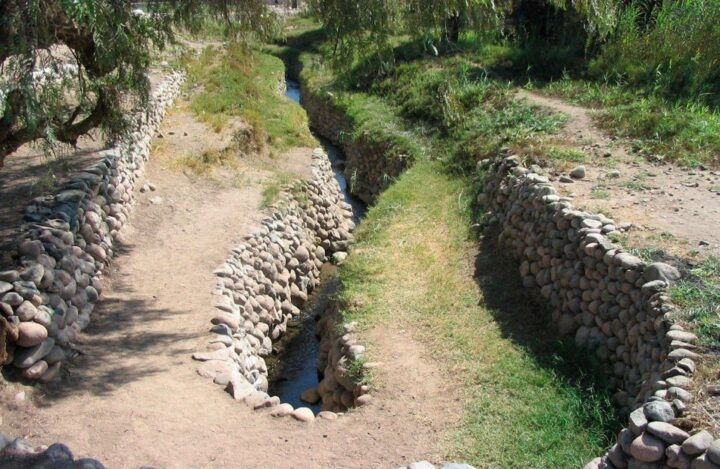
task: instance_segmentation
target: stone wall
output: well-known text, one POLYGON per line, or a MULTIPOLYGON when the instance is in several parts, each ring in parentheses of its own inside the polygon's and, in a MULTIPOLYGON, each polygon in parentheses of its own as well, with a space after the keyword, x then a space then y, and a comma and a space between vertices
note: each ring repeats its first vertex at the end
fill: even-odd
POLYGON ((301 81, 301 102, 307 112, 312 129, 329 140, 336 146, 342 149, 346 157, 346 165, 344 173, 352 194, 368 204, 374 203, 377 198, 412 162, 409 158, 391 156, 395 148, 394 144, 372 135, 355 136, 355 130, 352 122, 345 114, 343 110, 333 103, 333 96, 329 93, 310 89, 301 81))
POLYGON ((135 128, 116 146, 103 152, 99 162, 73 175, 56 195, 36 198, 25 210, 25 222, 18 244, 17 265, 14 269, 0 272, 0 301, 6 353, 4 364, 19 368, 26 379, 49 381, 58 376, 61 365, 77 333, 86 327, 101 291, 100 282, 103 270, 113 256, 114 239, 127 220, 134 200, 133 194, 150 153, 151 140, 167 109, 178 93, 184 74, 177 73, 169 76, 157 89, 151 98, 148 111, 137 115, 135 128))
MULTIPOLYGON (((365 347, 359 343, 359 338, 355 333, 355 323, 342 323, 339 314, 340 303, 336 300, 330 302, 316 326, 317 334, 322 338, 320 346, 320 355, 317 369, 322 372, 323 377, 316 390, 318 397, 323 402, 323 410, 332 411, 343 411, 353 407, 358 407, 368 404, 372 398, 369 392, 369 387, 360 383, 362 376, 353 376, 352 365, 354 361, 361 363, 365 353, 365 347)), ((363 373, 363 370, 356 370, 355 373, 363 373)))
POLYGON ((273 342, 281 338, 285 332, 289 320, 300 313, 300 307, 307 301, 309 292, 318 286, 321 266, 334 254, 345 253, 353 239, 351 232, 354 227, 351 208, 344 200, 327 155, 318 148, 313 154, 312 177, 299 186, 286 188, 279 202, 275 204, 259 230, 245 238, 244 242, 233 248, 231 257, 216 270, 215 315, 212 319, 211 338, 206 350, 194 353, 193 358, 204 363, 197 371, 220 385, 226 386, 233 397, 254 408, 273 407, 273 412, 283 415, 294 415, 302 421, 314 418, 308 409, 295 409, 268 395, 267 369, 264 358, 272 353, 273 342))
POLYGON ((669 284, 679 278, 678 271, 665 263, 648 264, 624 251, 607 238, 619 229, 612 220, 600 214, 593 214, 574 209, 569 199, 558 196, 548 179, 521 166, 516 156, 484 161, 485 187, 478 200, 488 212, 489 222, 499 230, 498 245, 517 259, 524 286, 536 292, 552 310, 552 321, 561 334, 574 336, 576 345, 590 349, 605 364, 610 385, 617 390, 615 400, 620 407, 629 412, 629 426, 620 432, 617 442, 606 455, 589 463, 586 468, 663 467, 687 468, 694 459, 693 467, 719 467, 712 464, 720 464, 720 440, 710 449, 713 438, 706 431, 691 436, 671 423, 681 415, 693 396, 689 391, 696 360, 700 357, 694 352, 697 337, 672 321, 673 308, 666 291, 669 284))

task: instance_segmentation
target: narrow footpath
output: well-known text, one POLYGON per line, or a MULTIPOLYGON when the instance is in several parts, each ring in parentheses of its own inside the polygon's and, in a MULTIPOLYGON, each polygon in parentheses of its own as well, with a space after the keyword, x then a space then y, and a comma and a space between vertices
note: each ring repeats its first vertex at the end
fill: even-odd
POLYGON ((669 164, 655 164, 632 152, 625 141, 608 135, 596 126, 593 120, 593 110, 571 104, 559 99, 524 90, 518 90, 518 97, 538 106, 568 115, 568 120, 559 135, 560 140, 585 152, 589 157, 583 164, 586 169, 586 177, 571 184, 557 183, 563 193, 573 197, 576 205, 592 211, 611 213, 619 221, 629 221, 637 227, 634 236, 651 239, 662 237, 664 246, 671 246, 671 254, 685 256, 691 251, 696 251, 703 257, 720 254, 720 231, 716 229, 720 224, 720 171, 684 168, 669 164))

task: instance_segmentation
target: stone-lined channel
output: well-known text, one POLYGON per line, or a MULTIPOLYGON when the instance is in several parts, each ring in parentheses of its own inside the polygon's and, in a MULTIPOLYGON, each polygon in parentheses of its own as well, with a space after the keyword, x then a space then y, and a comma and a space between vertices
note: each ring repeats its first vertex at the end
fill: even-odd
MULTIPOLYGON (((317 414, 321 409, 321 402, 314 405, 301 401, 300 396, 305 390, 317 387, 321 378, 318 364, 320 353, 320 342, 316 332, 316 320, 327 307, 329 297, 334 293, 336 284, 336 267, 328 263, 323 266, 321 277, 321 285, 314 291, 301 314, 289 323, 285 336, 273 346, 274 357, 268 359, 269 375, 269 394, 278 396, 282 402, 290 404, 294 407, 309 407, 317 414)), ((357 224, 365 213, 366 207, 363 202, 350 195, 347 181, 343 173, 345 162, 345 157, 341 150, 324 138, 315 134, 330 160, 334 174, 346 202, 352 206, 353 221, 357 224)), ((286 77, 286 96, 301 105, 300 97, 300 84, 296 81, 286 77)))

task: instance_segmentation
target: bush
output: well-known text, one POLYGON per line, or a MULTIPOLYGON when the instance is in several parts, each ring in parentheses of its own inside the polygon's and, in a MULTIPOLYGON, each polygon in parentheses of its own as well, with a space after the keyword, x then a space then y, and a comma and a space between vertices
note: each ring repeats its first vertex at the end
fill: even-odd
POLYGON ((638 7, 629 7, 621 14, 615 34, 605 46, 601 54, 590 66, 590 72, 596 76, 607 76, 619 81, 648 88, 659 95, 669 98, 697 99, 714 106, 720 104, 720 23, 720 3, 716 0, 686 0, 678 2, 666 0, 651 18, 649 24, 643 27, 642 12, 638 7))

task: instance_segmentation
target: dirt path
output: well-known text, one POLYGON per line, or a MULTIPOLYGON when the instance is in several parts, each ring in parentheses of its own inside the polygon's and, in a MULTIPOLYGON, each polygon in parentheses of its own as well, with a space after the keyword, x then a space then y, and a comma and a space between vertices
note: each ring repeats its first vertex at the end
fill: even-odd
POLYGON ((27 436, 35 443, 65 442, 78 456, 95 457, 111 468, 135 468, 146 465, 162 468, 251 467, 395 467, 421 459, 440 461, 439 448, 446 428, 457 419, 458 403, 449 381, 407 332, 388 325, 367 332, 367 340, 375 345, 372 359, 386 364, 378 374, 374 404, 333 422, 319 421, 309 425, 288 419, 278 420, 233 401, 221 388, 198 376, 191 354, 206 343, 215 268, 242 235, 252 231, 261 219, 262 181, 274 177, 268 168, 299 172, 308 167, 311 149, 296 149, 285 160, 242 162, 241 176, 218 173, 209 178, 190 177, 167 168, 167 161, 158 155, 201 150, 196 135, 209 134, 214 142, 218 139, 182 114, 171 114, 162 129, 163 138, 147 169, 147 178, 158 190, 141 194, 127 231, 122 233, 120 253, 107 274, 103 296, 79 345, 84 352, 70 362, 67 375, 60 383, 35 389, 16 384, 1 391, 4 407, 0 433, 27 436), (31 398, 16 404, 13 396, 23 389, 31 398))
POLYGON ((572 196, 576 205, 586 209, 610 214, 617 222, 629 221, 641 231, 641 236, 653 240, 662 239, 664 245, 671 246, 671 254, 686 256, 691 252, 703 256, 720 255, 720 186, 720 172, 704 170, 691 170, 667 164, 656 165, 629 151, 628 147, 618 140, 605 134, 593 124, 592 110, 569 104, 559 99, 540 95, 526 90, 519 90, 517 95, 533 104, 566 114, 570 117, 559 138, 582 150, 591 157, 584 164, 588 175, 583 179, 570 184, 556 182, 562 193, 572 196))

